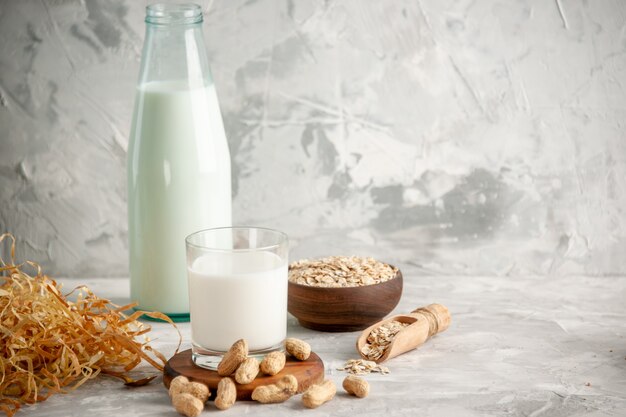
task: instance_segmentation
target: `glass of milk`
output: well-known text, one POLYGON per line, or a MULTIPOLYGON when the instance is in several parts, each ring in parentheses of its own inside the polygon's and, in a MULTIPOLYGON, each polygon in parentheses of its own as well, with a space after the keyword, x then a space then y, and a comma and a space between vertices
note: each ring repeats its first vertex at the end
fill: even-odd
POLYGON ((245 339, 248 343, 250 356, 260 356, 275 350, 282 349, 286 334, 288 278, 288 238, 284 233, 268 229, 252 227, 224 227, 199 231, 186 237, 186 246, 193 361, 196 365, 210 369, 216 369, 223 355, 236 340, 245 339))

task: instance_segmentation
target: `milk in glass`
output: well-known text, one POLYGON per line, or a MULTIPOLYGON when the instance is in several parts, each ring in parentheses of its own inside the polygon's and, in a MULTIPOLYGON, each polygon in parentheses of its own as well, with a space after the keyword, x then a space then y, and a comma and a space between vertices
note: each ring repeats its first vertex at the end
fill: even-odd
POLYGON ((194 345, 217 351, 226 351, 238 339, 247 339, 250 351, 266 349, 281 343, 286 337, 287 295, 287 262, 272 252, 254 251, 210 252, 199 256, 189 267, 189 295, 191 303, 191 332, 194 345))

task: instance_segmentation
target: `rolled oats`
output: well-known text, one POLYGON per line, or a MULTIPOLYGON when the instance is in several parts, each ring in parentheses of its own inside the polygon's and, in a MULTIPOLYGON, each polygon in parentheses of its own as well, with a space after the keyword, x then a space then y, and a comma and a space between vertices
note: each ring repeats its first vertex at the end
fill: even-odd
POLYGON ((305 259, 294 262, 289 266, 289 280, 298 284, 321 287, 351 287, 371 285, 387 281, 395 277, 398 270, 394 267, 371 258, 334 256, 324 258, 314 259, 305 259))
POLYGON ((377 364, 373 361, 371 361, 360 359, 351 359, 346 362, 343 367, 337 368, 339 370, 347 371, 348 373, 358 375, 368 374, 372 372, 377 372, 383 374, 387 374, 390 372, 388 368, 377 364))
POLYGON ((395 320, 393 320, 375 328, 370 333, 367 338, 367 342, 361 349, 361 353, 371 360, 377 360, 382 357, 398 333, 410 324, 395 320))

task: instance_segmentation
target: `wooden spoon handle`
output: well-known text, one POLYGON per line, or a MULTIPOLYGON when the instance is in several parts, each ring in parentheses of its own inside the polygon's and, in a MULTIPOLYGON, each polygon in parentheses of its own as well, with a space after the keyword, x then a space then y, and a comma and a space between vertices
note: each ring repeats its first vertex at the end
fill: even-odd
POLYGON ((444 331, 449 327, 451 320, 451 316, 448 308, 440 304, 430 304, 430 305, 413 310, 409 315, 419 318, 420 316, 425 318, 429 324, 429 331, 428 336, 431 337, 436 334, 444 331))

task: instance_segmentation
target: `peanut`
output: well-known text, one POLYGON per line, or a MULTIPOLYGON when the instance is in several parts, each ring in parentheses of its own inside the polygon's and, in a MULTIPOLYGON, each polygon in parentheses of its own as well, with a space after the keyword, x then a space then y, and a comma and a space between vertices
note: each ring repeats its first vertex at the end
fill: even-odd
POLYGON ((216 407, 221 410, 225 410, 231 407, 235 403, 237 395, 237 392, 235 384, 231 378, 225 377, 227 378, 222 378, 218 384, 216 397, 214 402, 216 407))
POLYGON ((328 401, 329 401, 335 396, 336 390, 336 386, 332 380, 325 380, 319 384, 313 385, 303 394, 302 399, 303 405, 308 408, 316 408, 328 401))
POLYGON ((242 384, 249 384, 255 379, 259 372, 260 368, 259 361, 255 358, 248 358, 243 362, 241 364, 235 374, 235 379, 237 383, 242 384))
POLYGON ((279 373, 284 367, 286 362, 286 358, 284 353, 279 351, 274 351, 265 356, 260 365, 260 370, 264 373, 270 375, 275 375, 279 373))
POLYGON ((273 403, 281 403, 289 399, 297 392, 298 386, 298 380, 292 375, 286 375, 274 384, 261 386, 255 388, 252 394, 252 399, 264 404, 273 403))
POLYGON ((289 338, 285 340, 285 347, 287 352, 292 356, 301 361, 307 360, 309 357, 311 352, 311 348, 309 344, 301 340, 293 338, 289 338))
POLYGON ((192 381, 187 386, 186 392, 192 395, 196 398, 203 402, 203 403, 207 401, 210 395, 210 391, 208 387, 202 383, 198 382, 192 381))
POLYGON ((184 377, 186 376, 178 375, 180 376, 175 377, 170 383, 169 391, 168 392, 171 398, 174 394, 184 392, 183 389, 189 382, 188 378, 184 377))
POLYGON ((223 357, 220 363, 219 363, 217 371, 219 376, 228 376, 235 372, 242 362, 247 358, 248 352, 248 344, 244 339, 240 339, 233 344, 223 357))
POLYGON ((177 393, 172 398, 172 403, 175 408, 177 412, 188 417, 198 417, 204 408, 204 405, 201 400, 188 393, 177 393))
POLYGON ((344 380, 342 384, 344 389, 348 394, 353 395, 359 398, 363 398, 368 396, 369 392, 369 386, 368 382, 364 379, 360 377, 353 375, 348 375, 344 380))
POLYGON ((207 401, 210 395, 210 390, 206 385, 199 382, 190 381, 184 376, 180 375, 175 378, 171 381, 169 390, 169 394, 172 398, 176 395, 182 393, 188 393, 197 398, 203 403, 207 401))

